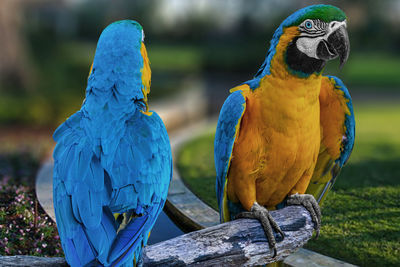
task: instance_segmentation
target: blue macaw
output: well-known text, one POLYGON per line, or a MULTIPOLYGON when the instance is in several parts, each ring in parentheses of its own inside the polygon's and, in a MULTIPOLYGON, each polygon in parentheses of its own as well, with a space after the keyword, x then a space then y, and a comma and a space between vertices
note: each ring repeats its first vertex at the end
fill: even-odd
POLYGON ((304 205, 310 213, 318 236, 321 220, 320 205, 333 184, 337 175, 350 156, 354 144, 355 130, 354 114, 350 94, 341 80, 336 77, 321 75, 327 60, 339 58, 342 66, 347 60, 349 55, 349 43, 346 16, 341 9, 328 5, 313 5, 297 11, 284 20, 274 34, 266 59, 253 79, 232 89, 220 112, 215 139, 216 188, 221 222, 243 217, 260 219, 271 247, 276 255, 276 243, 272 228, 283 237, 283 232, 267 211, 288 205, 304 205))
POLYGON ((53 137, 57 144, 53 153, 54 161, 53 194, 57 225, 67 262, 72 266, 131 266, 140 261, 142 249, 146 244, 151 230, 164 205, 172 175, 172 159, 169 139, 163 122, 154 111, 148 111, 147 96, 150 91, 150 82, 151 72, 144 42, 144 34, 141 26, 136 21, 126 20, 113 23, 104 30, 99 39, 94 59, 88 79, 85 99, 80 110, 67 119, 55 132, 53 137))

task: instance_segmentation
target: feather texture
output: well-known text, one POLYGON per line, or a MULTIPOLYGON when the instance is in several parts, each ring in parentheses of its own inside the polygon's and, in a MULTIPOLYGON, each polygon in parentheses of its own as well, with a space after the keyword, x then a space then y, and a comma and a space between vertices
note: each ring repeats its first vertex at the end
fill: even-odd
POLYGON ((146 245, 149 233, 165 202, 172 173, 171 163, 172 159, 169 139, 163 122, 155 112, 144 114, 142 105, 137 105, 134 99, 145 99, 150 89, 143 90, 149 83, 149 74, 145 73, 146 78, 142 79, 144 64, 148 64, 148 59, 143 59, 142 30, 138 23, 131 21, 120 21, 112 24, 104 30, 99 40, 95 57, 88 81, 85 100, 81 109, 73 115, 56 130, 53 137, 57 144, 53 155, 55 163, 53 179, 53 193, 57 224, 67 261, 72 266, 80 266, 97 263, 108 267, 117 256, 119 265, 132 266, 134 258, 140 259, 142 247, 146 245), (113 213, 130 214, 137 219, 132 219, 125 230, 118 229, 119 225, 115 220, 113 213))
POLYGON ((298 193, 312 193, 319 201, 333 185, 336 176, 349 157, 354 143, 355 128, 353 109, 349 92, 337 77, 325 76, 316 71, 308 74, 291 70, 287 63, 287 49, 299 36, 298 25, 306 19, 318 19, 325 22, 346 20, 346 16, 340 9, 327 5, 314 5, 297 11, 284 20, 277 29, 272 39, 264 62, 254 78, 234 88, 221 109, 215 139, 216 188, 221 221, 228 221, 244 210, 249 210, 256 201, 270 209, 284 206, 286 196, 298 193))
POLYGON ((347 89, 343 83, 339 78, 331 76, 325 76, 321 85, 320 101, 321 113, 320 117, 322 130, 322 136, 321 145, 315 169, 306 193, 314 195, 317 201, 321 204, 325 198, 328 191, 333 187, 335 180, 341 169, 347 161, 353 149, 355 136, 355 123, 354 114, 351 97, 347 89))

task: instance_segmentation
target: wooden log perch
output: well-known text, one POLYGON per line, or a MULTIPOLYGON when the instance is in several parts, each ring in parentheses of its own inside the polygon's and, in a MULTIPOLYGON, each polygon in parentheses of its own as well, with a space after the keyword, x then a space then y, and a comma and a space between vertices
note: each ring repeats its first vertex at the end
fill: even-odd
MULTIPOLYGON (((241 219, 193 232, 168 240, 146 247, 143 256, 144 266, 184 266, 188 265, 207 266, 247 266, 262 265, 284 259, 306 243, 311 238, 313 230, 313 223, 307 210, 301 206, 290 206, 277 211, 271 211, 272 216, 285 234, 285 238, 282 242, 277 238, 277 256, 272 258, 273 252, 270 248, 261 225, 257 220, 247 219, 241 219)), ((0 266, 66 266, 65 260, 61 258, 45 258, 25 256, 0 256, 0 266)))
POLYGON ((306 243, 311 238, 314 225, 308 212, 303 206, 290 206, 277 211, 271 211, 272 216, 281 228, 285 235, 284 241, 278 239, 279 235, 274 235, 277 239, 277 256, 272 258, 273 252, 270 248, 261 225, 257 220, 247 219, 242 219, 233 221, 190 233, 150 246, 146 247, 143 257, 144 266, 184 266, 188 265, 209 266, 247 266, 262 265, 284 259, 306 243))

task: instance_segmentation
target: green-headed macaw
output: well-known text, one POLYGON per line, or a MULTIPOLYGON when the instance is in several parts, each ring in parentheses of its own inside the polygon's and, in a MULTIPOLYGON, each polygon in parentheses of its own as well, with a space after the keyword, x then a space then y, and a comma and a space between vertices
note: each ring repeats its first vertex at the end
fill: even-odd
POLYGON ((314 5, 299 10, 283 21, 274 34, 266 59, 253 79, 233 88, 220 113, 215 139, 216 188, 221 222, 243 217, 260 219, 271 247, 276 255, 276 243, 272 228, 283 236, 283 232, 267 211, 288 205, 303 205, 310 212, 318 235, 321 221, 320 204, 333 184, 337 175, 350 156, 354 144, 355 126, 351 97, 343 83, 336 77, 321 75, 327 60, 339 58, 341 66, 347 61, 349 53, 349 41, 346 28, 346 16, 340 9, 330 5, 314 5))
POLYGON ((80 110, 70 117, 54 132, 54 139, 57 143, 54 153, 53 197, 58 230, 67 262, 72 266, 131 266, 140 261, 142 248, 146 245, 149 234, 159 214, 163 209, 172 175, 172 160, 169 139, 163 122, 155 112, 148 111, 147 96, 150 91, 151 72, 144 42, 144 34, 141 26, 135 21, 126 20, 113 23, 104 30, 99 39, 86 90, 86 98, 80 110))

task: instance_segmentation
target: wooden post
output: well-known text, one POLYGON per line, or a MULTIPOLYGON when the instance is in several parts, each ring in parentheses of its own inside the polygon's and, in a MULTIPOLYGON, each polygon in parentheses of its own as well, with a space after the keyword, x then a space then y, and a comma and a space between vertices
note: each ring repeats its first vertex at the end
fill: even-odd
POLYGON ((184 266, 188 265, 209 266, 247 266, 262 265, 284 259, 306 243, 311 238, 313 231, 313 223, 307 210, 301 206, 291 206, 270 213, 285 234, 285 239, 277 243, 277 256, 272 258, 273 252, 270 248, 261 225, 257 220, 243 219, 233 221, 186 234, 151 246, 146 247, 143 257, 144 266, 184 266))

